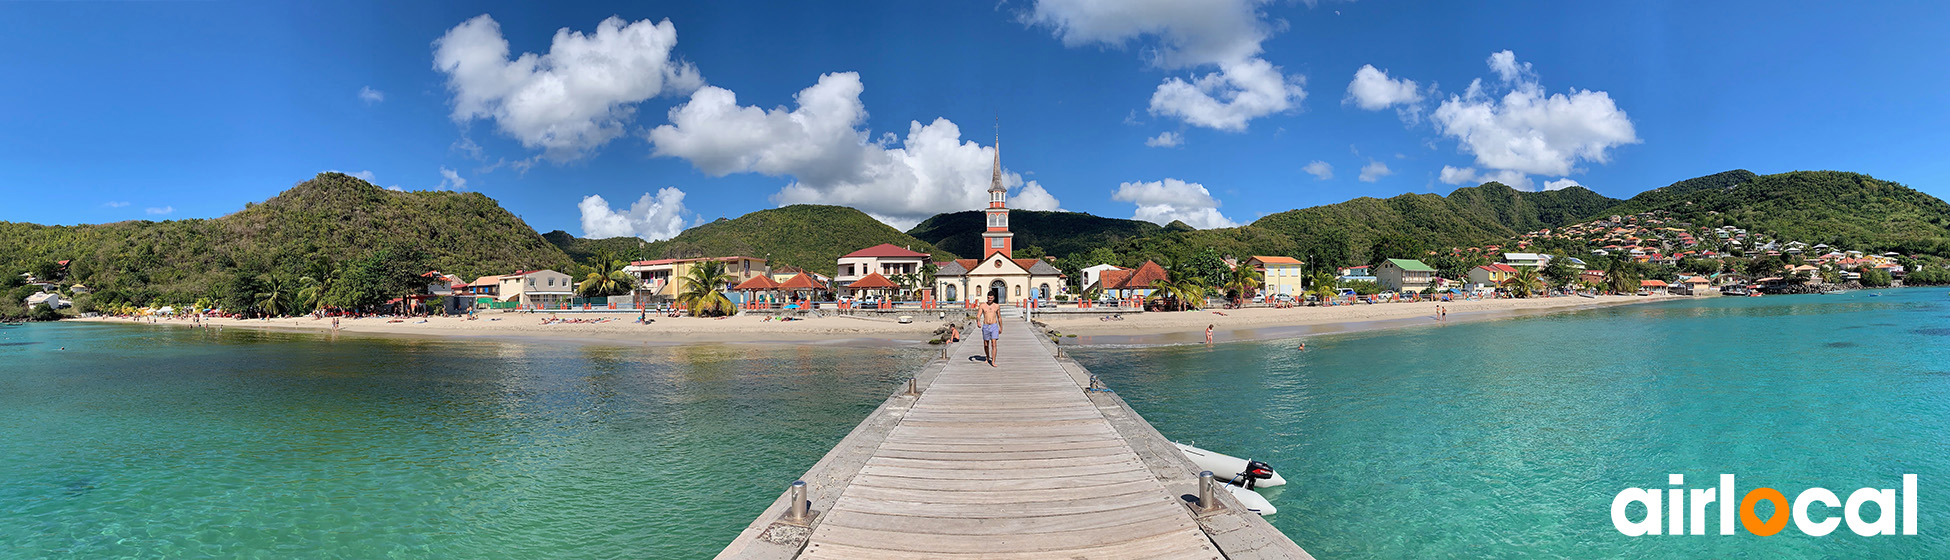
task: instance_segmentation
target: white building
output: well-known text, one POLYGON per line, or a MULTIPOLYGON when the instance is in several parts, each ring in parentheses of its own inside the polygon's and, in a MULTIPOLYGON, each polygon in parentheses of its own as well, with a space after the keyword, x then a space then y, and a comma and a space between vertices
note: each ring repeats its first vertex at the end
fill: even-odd
POLYGON ((875 272, 899 284, 898 275, 919 274, 924 264, 929 261, 931 255, 884 243, 853 252, 839 258, 837 271, 832 283, 842 296, 853 295, 844 287, 875 272))
POLYGON ((515 274, 503 276, 499 279, 498 297, 500 301, 514 301, 526 306, 567 304, 574 294, 574 281, 568 274, 545 269, 534 271, 519 271, 515 274))

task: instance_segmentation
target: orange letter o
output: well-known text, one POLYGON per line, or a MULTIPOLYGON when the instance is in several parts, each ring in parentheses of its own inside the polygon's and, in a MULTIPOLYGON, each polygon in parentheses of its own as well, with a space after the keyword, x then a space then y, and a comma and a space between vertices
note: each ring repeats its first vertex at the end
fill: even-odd
POLYGON ((1745 495, 1739 507, 1740 521, 1743 527, 1753 534, 1764 537, 1773 535, 1784 529, 1788 522, 1788 514, 1789 504, 1783 494, 1778 490, 1763 487, 1754 489, 1745 495), (1768 522, 1762 523, 1755 514, 1755 504, 1762 499, 1775 503, 1774 511, 1768 522))

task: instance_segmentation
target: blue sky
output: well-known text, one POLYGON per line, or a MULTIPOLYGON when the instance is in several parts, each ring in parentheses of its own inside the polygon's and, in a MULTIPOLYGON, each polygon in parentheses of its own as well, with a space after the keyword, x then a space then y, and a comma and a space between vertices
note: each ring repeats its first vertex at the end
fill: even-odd
POLYGON ((997 122, 1014 205, 1213 226, 1250 222, 1265 213, 1368 196, 1448 191, 1494 178, 1536 190, 1575 182, 1615 198, 1724 169, 1860 171, 1946 198, 1950 44, 1937 37, 1950 4, 1927 2, 1580 3, 1202 2, 1127 3, 1114 13, 1077 0, 997 3, 889 2, 848 11, 814 3, 330 3, 124 2, 0 3, 0 77, 0 193, 49 195, 54 203, 0 205, 0 220, 60 224, 222 216, 328 169, 360 174, 385 187, 476 191, 489 195, 542 231, 663 238, 696 223, 793 202, 850 204, 902 228, 936 212, 978 207, 987 184, 997 122))

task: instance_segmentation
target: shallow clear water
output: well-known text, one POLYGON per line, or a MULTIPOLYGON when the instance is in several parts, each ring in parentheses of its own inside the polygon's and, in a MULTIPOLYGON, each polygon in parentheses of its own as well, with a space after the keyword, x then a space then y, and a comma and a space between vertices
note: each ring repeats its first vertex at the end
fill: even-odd
POLYGON ((1628 306, 1526 318, 1309 338, 1305 353, 1291 339, 1202 346, 1075 349, 1072 353, 1167 436, 1230 454, 1267 459, 1290 483, 1264 492, 1281 511, 1269 521, 1321 558, 1564 557, 1730 557, 1943 558, 1950 554, 1950 299, 1941 288, 1920 288, 1840 295, 1705 299, 1628 306), (1919 536, 1859 537, 1843 526, 1825 538, 1805 536, 1792 526, 1772 537, 1717 535, 1717 509, 1709 509, 1708 536, 1624 536, 1613 528, 1608 508, 1616 492, 1629 487, 1667 489, 1667 474, 1685 474, 1688 489, 1714 487, 1719 473, 1735 473, 1740 494, 1761 485, 1782 490, 1791 501, 1803 488, 1824 487, 1845 498, 1858 487, 1899 488, 1901 474, 1919 474, 1919 536))
POLYGON ((748 346, 638 347, 468 340, 331 339, 321 335, 114 325, 41 324, 0 328, 0 558, 200 557, 689 558, 714 554, 931 355, 919 349, 748 346))

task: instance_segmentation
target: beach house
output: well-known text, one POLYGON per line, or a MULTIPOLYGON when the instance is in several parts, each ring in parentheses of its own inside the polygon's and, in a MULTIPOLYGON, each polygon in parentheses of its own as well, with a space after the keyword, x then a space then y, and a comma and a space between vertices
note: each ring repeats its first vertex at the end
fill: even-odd
POLYGON ((1411 259, 1387 259, 1374 269, 1374 275, 1385 290, 1401 292, 1419 292, 1430 288, 1435 269, 1419 260, 1411 259))
POLYGON ((846 287, 871 275, 877 274, 901 284, 897 278, 907 275, 919 275, 925 263, 929 262, 930 254, 924 253, 887 243, 858 250, 840 257, 837 262, 837 270, 832 283, 842 296, 856 295, 846 287))
MULTIPOLYGON (((700 264, 712 261, 721 263, 724 273, 735 278, 727 286, 718 287, 722 289, 737 285, 758 276, 769 276, 772 272, 766 259, 743 256, 712 257, 634 261, 622 270, 638 281, 632 294, 637 301, 673 301, 682 290, 681 279, 691 274, 691 269, 700 264)), ((730 299, 742 303, 742 294, 731 294, 730 299)))
POLYGON ((1539 268, 1547 265, 1551 258, 1549 255, 1534 253, 1503 253, 1504 264, 1512 266, 1521 267, 1539 268))
POLYGON ((1649 279, 1640 281, 1640 291, 1652 295, 1667 295, 1669 286, 1666 282, 1656 279, 1649 279))
POLYGON ((1244 265, 1252 267, 1262 273, 1262 292, 1272 294, 1298 295, 1304 293, 1304 262, 1291 257, 1279 256, 1252 256, 1245 261, 1244 265))
POLYGON ((1501 285, 1518 271, 1510 264, 1494 263, 1489 265, 1481 266, 1472 269, 1468 272, 1466 289, 1470 291, 1480 291, 1493 290, 1501 285))
POLYGON ((1154 283, 1160 280, 1168 279, 1168 275, 1162 267, 1154 262, 1147 261, 1135 269, 1110 271, 1103 272, 1099 280, 1099 286, 1105 293, 1115 298, 1149 297, 1154 290, 1154 283))
POLYGON ((574 282, 568 274, 545 269, 533 271, 519 271, 514 274, 501 276, 498 281, 498 300, 506 302, 515 302, 524 306, 553 306, 565 304, 574 296, 574 282))
POLYGON ((1361 266, 1348 267, 1339 269, 1335 280, 1342 283, 1356 281, 1363 281, 1379 283, 1378 279, 1370 273, 1370 266, 1361 266))

